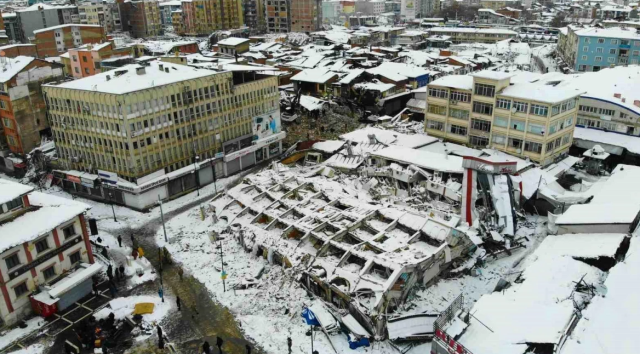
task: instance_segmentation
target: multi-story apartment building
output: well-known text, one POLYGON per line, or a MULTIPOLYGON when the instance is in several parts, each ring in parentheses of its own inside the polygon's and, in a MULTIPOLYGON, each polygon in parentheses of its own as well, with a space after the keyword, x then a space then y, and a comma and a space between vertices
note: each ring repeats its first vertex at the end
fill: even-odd
POLYGON ((78 4, 78 12, 81 25, 82 24, 100 25, 104 28, 106 33, 115 31, 115 27, 113 15, 110 7, 106 3, 94 2, 85 2, 78 4))
POLYGON ((215 31, 229 29, 240 28, 243 24, 242 4, 241 0, 220 0, 216 1, 204 0, 191 0, 182 2, 181 13, 182 17, 179 35, 208 35, 215 31))
POLYGON ((19 56, 15 58, 5 58, 0 63, 2 70, 0 77, 0 121, 8 148, 16 154, 27 154, 35 147, 40 145, 42 137, 50 136, 49 124, 47 119, 45 103, 42 93, 41 84, 48 81, 62 79, 63 75, 62 65, 51 63, 43 60, 25 56, 19 56))
POLYGON ((135 38, 154 37, 163 34, 159 4, 157 0, 143 0, 133 1, 117 0, 119 8, 122 25, 122 30, 127 31, 135 38))
POLYGON ((518 34, 514 31, 506 29, 492 28, 488 28, 484 29, 480 28, 468 28, 446 27, 435 27, 428 30, 431 35, 451 36, 450 40, 455 44, 462 43, 470 43, 474 42, 487 43, 494 43, 511 38, 517 38, 518 34))
POLYGON ((59 156, 65 168, 95 173, 99 170, 108 171, 132 182, 140 181, 143 177, 159 171, 169 172, 184 168, 198 160, 224 156, 224 173, 231 174, 265 159, 271 153, 280 151, 279 144, 285 134, 280 131, 278 80, 276 76, 257 74, 246 75, 240 71, 218 71, 198 69, 183 65, 151 61, 148 66, 130 65, 105 73, 57 85, 44 85, 48 110, 59 156))
POLYGON ((131 48, 129 47, 116 48, 112 41, 94 45, 89 44, 69 50, 69 60, 70 66, 69 74, 77 79, 93 75, 110 70, 108 66, 103 71, 103 60, 126 57, 131 55, 131 48))
POLYGON ((266 27, 265 16, 264 0, 243 0, 243 10, 244 22, 246 26, 250 28, 254 31, 260 33, 264 31, 266 27))
POLYGON ((614 27, 602 29, 603 28, 589 28, 579 29, 569 26, 566 33, 561 32, 558 41, 558 52, 567 65, 576 71, 598 71, 603 68, 618 65, 636 64, 640 63, 640 31, 629 28, 614 27))
POLYGON ((18 20, 17 13, 14 12, 10 13, 1 13, 5 30, 8 37, 9 41, 19 42, 23 42, 22 33, 18 20))
POLYGON ((340 16, 342 15, 342 0, 326 0, 322 2, 322 10, 323 22, 326 23, 337 24, 340 16))
POLYGON ((172 13, 182 9, 182 1, 176 0, 168 1, 159 3, 159 6, 161 14, 161 19, 162 25, 168 26, 172 25, 172 13))
POLYGON ((40 58, 54 57, 66 52, 69 48, 75 48, 87 44, 96 44, 104 42, 106 39, 104 28, 100 25, 69 24, 56 26, 34 31, 35 39, 32 43, 36 45, 36 49, 40 58))
POLYGON ((183 21, 183 17, 182 10, 176 10, 171 13, 171 20, 173 28, 175 33, 180 34, 184 34, 186 30, 185 30, 183 21))
POLYGON ((35 31, 49 27, 57 26, 66 24, 79 23, 79 18, 77 6, 55 6, 42 3, 37 3, 27 8, 16 11, 17 15, 17 21, 21 32, 20 36, 20 40, 25 43, 35 36, 35 31))
MULTIPOLYGON (((32 191, 32 187, 0 179, 0 233, 2 237, 0 241, 0 326, 13 325, 32 313, 31 295, 38 291, 39 287, 46 286, 64 278, 75 269, 85 269, 82 264, 95 263, 90 244, 84 213, 89 209, 88 205, 67 199, 32 191)), ((90 274, 83 274, 83 278, 78 281, 91 281, 90 274)))
POLYGON ((543 165, 548 165, 567 153, 571 145, 579 97, 582 92, 578 90, 559 88, 544 83, 515 80, 511 83, 513 74, 489 71, 482 71, 471 75, 443 77, 428 84, 427 107, 425 117, 425 130, 431 135, 444 138, 455 142, 482 148, 490 147, 523 158, 528 158, 543 165))
POLYGON ((513 6, 517 5, 521 3, 521 0, 480 0, 480 4, 483 8, 496 10, 509 6, 513 6))
POLYGON ((267 33, 286 33, 291 31, 291 17, 290 0, 266 0, 265 13, 267 28, 267 33))

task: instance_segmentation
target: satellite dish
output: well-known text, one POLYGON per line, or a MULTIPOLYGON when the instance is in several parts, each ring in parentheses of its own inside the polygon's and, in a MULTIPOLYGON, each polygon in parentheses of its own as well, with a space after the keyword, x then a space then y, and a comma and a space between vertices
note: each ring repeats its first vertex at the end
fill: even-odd
POLYGON ((517 111, 516 107, 514 105, 511 109, 512 114, 513 113, 516 113, 517 111))

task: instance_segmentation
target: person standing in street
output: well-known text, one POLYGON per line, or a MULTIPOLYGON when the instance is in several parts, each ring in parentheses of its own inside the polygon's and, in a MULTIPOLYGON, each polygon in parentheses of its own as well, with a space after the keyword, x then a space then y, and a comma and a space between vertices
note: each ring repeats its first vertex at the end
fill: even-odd
POLYGON ((161 299, 164 304, 163 290, 161 286, 158 291, 159 296, 161 299))
POLYGON ((98 296, 99 294, 97 285, 95 281, 94 281, 92 285, 93 290, 94 294, 94 296, 98 296))
POLYGON ((291 337, 287 337, 287 339, 288 353, 291 354, 292 352, 292 341, 291 337))
POLYGON ((178 271, 177 272, 179 276, 181 281, 183 280, 183 274, 184 272, 182 268, 178 268, 178 271))
POLYGON ((123 280, 125 279, 125 268, 123 264, 122 263, 119 267, 119 270, 122 281, 123 280))
POLYGON ((177 296, 176 301, 177 307, 179 312, 180 310, 181 312, 181 300, 179 296, 177 296))
POLYGON ((109 279, 110 282, 113 278, 113 268, 111 264, 110 263, 107 269, 107 275, 109 279))
POLYGON ((251 354, 251 349, 250 345, 247 344, 245 347, 246 347, 246 354, 251 354))
POLYGON ((205 341, 202 346, 203 352, 205 354, 211 354, 211 349, 210 344, 206 341, 205 341))
POLYGON ((218 337, 217 336, 216 345, 218 349, 220 354, 222 354, 222 350, 221 347, 222 347, 224 342, 222 338, 218 337))
POLYGON ((122 247, 122 237, 120 234, 117 239, 119 244, 119 247, 122 247))

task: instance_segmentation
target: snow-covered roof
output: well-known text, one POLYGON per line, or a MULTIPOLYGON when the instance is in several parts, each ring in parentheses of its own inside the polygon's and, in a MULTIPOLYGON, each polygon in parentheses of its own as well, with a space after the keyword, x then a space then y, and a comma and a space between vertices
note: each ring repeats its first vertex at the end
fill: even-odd
POLYGON ((445 154, 450 155, 465 156, 480 157, 484 155, 483 151, 457 144, 449 142, 442 142, 438 141, 433 143, 419 148, 421 150, 444 155, 445 154))
POLYGON ((91 265, 82 264, 84 266, 64 278, 51 287, 48 291, 49 295, 54 298, 59 298, 59 297, 75 287, 82 282, 90 278, 101 271, 103 267, 101 263, 95 263, 91 265))
POLYGON ((355 79, 365 72, 365 70, 363 69, 352 69, 354 70, 350 70, 348 74, 341 79, 339 81, 340 84, 349 84, 355 79))
POLYGON ((0 66, 2 66, 2 71, 0 71, 0 82, 4 83, 12 79, 16 75, 20 72, 32 62, 36 59, 35 58, 26 56, 18 56, 14 58, 4 58, 4 62, 0 66))
POLYGON ((509 73, 497 71, 485 70, 483 70, 478 72, 470 74, 470 76, 475 77, 481 79, 495 80, 499 81, 500 80, 504 80, 513 77, 514 75, 513 73, 509 73))
POLYGON ((102 73, 76 80, 67 82, 57 85, 43 85, 53 87, 77 90, 81 90, 99 92, 113 94, 125 94, 193 79, 207 77, 215 75, 220 73, 214 71, 198 69, 189 66, 153 61, 155 62, 149 62, 149 66, 142 66, 138 64, 130 64, 112 71, 102 73), (159 69, 159 64, 170 69, 168 73, 159 69), (137 68, 144 68, 145 74, 137 74, 137 68))
POLYGON ((249 39, 244 38, 230 37, 225 39, 224 39, 217 42, 218 45, 235 46, 249 42, 249 39))
POLYGON ((578 88, 573 89, 561 88, 535 83, 528 83, 526 84, 518 84, 509 86, 499 93, 500 96, 530 100, 552 104, 568 100, 569 99, 578 97, 585 91, 578 88))
POLYGON ((373 91, 385 92, 395 88, 394 84, 385 83, 381 82, 364 82, 356 84, 354 86, 355 90, 356 89, 360 88, 361 89, 373 91))
POLYGON ((174 42, 170 41, 145 41, 139 44, 143 46, 152 53, 157 53, 166 54, 170 52, 173 48, 182 46, 191 45, 197 45, 197 42, 193 41, 178 41, 174 42))
POLYGON ((570 206, 556 221, 556 225, 581 225, 604 224, 631 224, 638 213, 640 209, 639 205, 628 204, 621 200, 620 203, 610 204, 591 203, 587 204, 578 204, 570 206))
POLYGON ((369 135, 373 135, 378 143, 389 145, 396 145, 414 149, 436 142, 439 139, 423 134, 407 134, 399 133, 395 131, 382 129, 373 127, 365 127, 367 128, 360 129, 341 135, 339 139, 346 141, 350 141, 354 143, 370 143, 369 135))
POLYGON ((329 140, 325 141, 319 142, 313 144, 312 149, 317 150, 328 153, 334 153, 341 149, 344 145, 345 143, 344 141, 336 140, 329 140))
POLYGON ((301 95, 300 98, 300 105, 309 111, 314 111, 322 109, 325 104, 327 104, 327 102, 318 98, 306 95, 301 95))
POLYGON ((90 209, 89 205, 72 200, 38 192, 32 192, 28 195, 31 206, 40 207, 35 210, 30 211, 11 221, 0 225, 0 244, 0 252, 11 248, 26 242, 29 242, 49 232, 55 228, 90 209))
POLYGON ((27 194, 33 190, 33 187, 14 182, 4 179, 0 178, 0 205, 17 198, 23 195, 27 194))
POLYGON ((429 86, 434 85, 448 87, 456 89, 467 90, 473 90, 473 77, 469 75, 447 75, 429 83, 429 86))
POLYGON ((384 62, 377 67, 367 70, 367 72, 371 74, 384 76, 389 78, 395 81, 399 81, 403 80, 407 78, 411 78, 415 79, 421 76, 439 73, 427 70, 423 68, 408 64, 400 63, 388 62, 384 62))
POLYGON ((51 5, 44 3, 36 3, 26 8, 18 10, 15 11, 18 12, 28 12, 32 11, 49 10, 66 9, 70 9, 75 8, 75 6, 69 5, 65 6, 55 5, 51 5))
POLYGON ((468 326, 458 341, 471 352, 478 354, 490 353, 495 354, 520 354, 526 352, 528 343, 540 343, 557 344, 565 332, 575 311, 574 306, 584 306, 588 298, 575 291, 576 282, 583 280, 588 284, 598 287, 605 281, 605 272, 578 259, 596 259, 600 257, 614 257, 626 235, 620 234, 574 234, 576 235, 547 236, 531 257, 532 261, 521 275, 522 281, 500 292, 495 292, 483 296, 475 303, 470 311, 473 315, 468 326))
POLYGON ((160 7, 169 6, 181 6, 181 1, 177 0, 172 0, 174 1, 169 1, 161 2, 158 4, 160 7))
POLYGON ((53 30, 72 27, 93 28, 101 28, 103 27, 99 25, 79 24, 62 24, 64 25, 59 25, 45 28, 36 30, 33 31, 34 34, 41 33, 53 30))
POLYGON ((611 28, 599 28, 594 27, 582 29, 575 31, 575 34, 580 37, 592 37, 607 38, 640 40, 640 34, 633 28, 609 27, 611 28))
POLYGON ((453 27, 434 27, 428 30, 431 33, 466 33, 489 34, 500 34, 516 36, 517 32, 510 30, 506 29, 490 28, 475 28, 453 27))
POLYGON ((640 326, 640 306, 638 306, 638 287, 637 282, 631 279, 640 279, 640 238, 637 234, 631 238, 629 247, 624 262, 620 262, 611 269, 604 283, 607 290, 606 295, 598 295, 594 297, 588 307, 582 311, 582 318, 568 338, 562 350, 562 354, 609 353, 631 353, 637 351, 638 345, 637 333, 640 326))
MULTIPOLYGON (((623 148, 634 154, 640 154, 640 137, 616 133, 614 132, 608 132, 601 130, 579 127, 574 127, 574 139, 582 140, 603 145, 608 145, 623 148)), ((615 154, 620 156, 620 153, 615 154)))
POLYGON ((452 173, 463 173, 462 162, 463 158, 456 156, 449 156, 442 154, 433 153, 423 150, 418 150, 397 146, 390 146, 386 148, 376 151, 372 155, 395 161, 413 165, 430 170, 452 173))
POLYGON ((317 68, 315 69, 307 69, 302 71, 291 78, 291 81, 297 81, 317 83, 324 83, 337 76, 338 74, 324 68, 317 68))

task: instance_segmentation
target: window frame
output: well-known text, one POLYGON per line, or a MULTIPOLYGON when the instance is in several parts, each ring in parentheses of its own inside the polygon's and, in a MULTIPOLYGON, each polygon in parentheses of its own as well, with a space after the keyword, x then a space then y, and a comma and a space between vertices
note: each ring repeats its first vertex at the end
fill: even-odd
POLYGON ((479 114, 490 116, 494 115, 493 114, 493 108, 494 110, 493 104, 478 101, 474 101, 472 107, 472 112, 479 114), (482 108, 484 108, 480 111, 476 110, 477 107, 482 108))
POLYGON ((55 262, 48 267, 43 269, 41 272, 45 281, 51 280, 57 276, 57 274, 55 270, 55 262), (50 274, 49 277, 47 273, 51 270, 53 271, 53 274, 50 274))
POLYGON ((48 237, 45 237, 35 241, 34 244, 36 251, 38 255, 49 250, 48 237), (44 244, 44 248, 42 248, 41 244, 44 244))
POLYGON ((475 83, 474 86, 474 95, 477 95, 485 97, 495 97, 496 93, 496 87, 493 85, 484 84, 480 83, 475 83))
POLYGON ((15 285, 12 289, 13 289, 16 300, 21 298, 27 294, 29 294, 29 290, 27 285, 27 281, 25 280, 20 283, 15 285), (23 286, 24 287, 24 291, 21 291, 18 295, 18 291, 16 291, 20 288, 21 290, 23 286))
POLYGON ((75 223, 71 223, 71 224, 65 226, 61 228, 62 233, 65 240, 65 241, 78 235, 75 229, 75 223), (66 230, 71 229, 69 228, 73 229, 73 234, 69 236, 67 236, 66 230))

